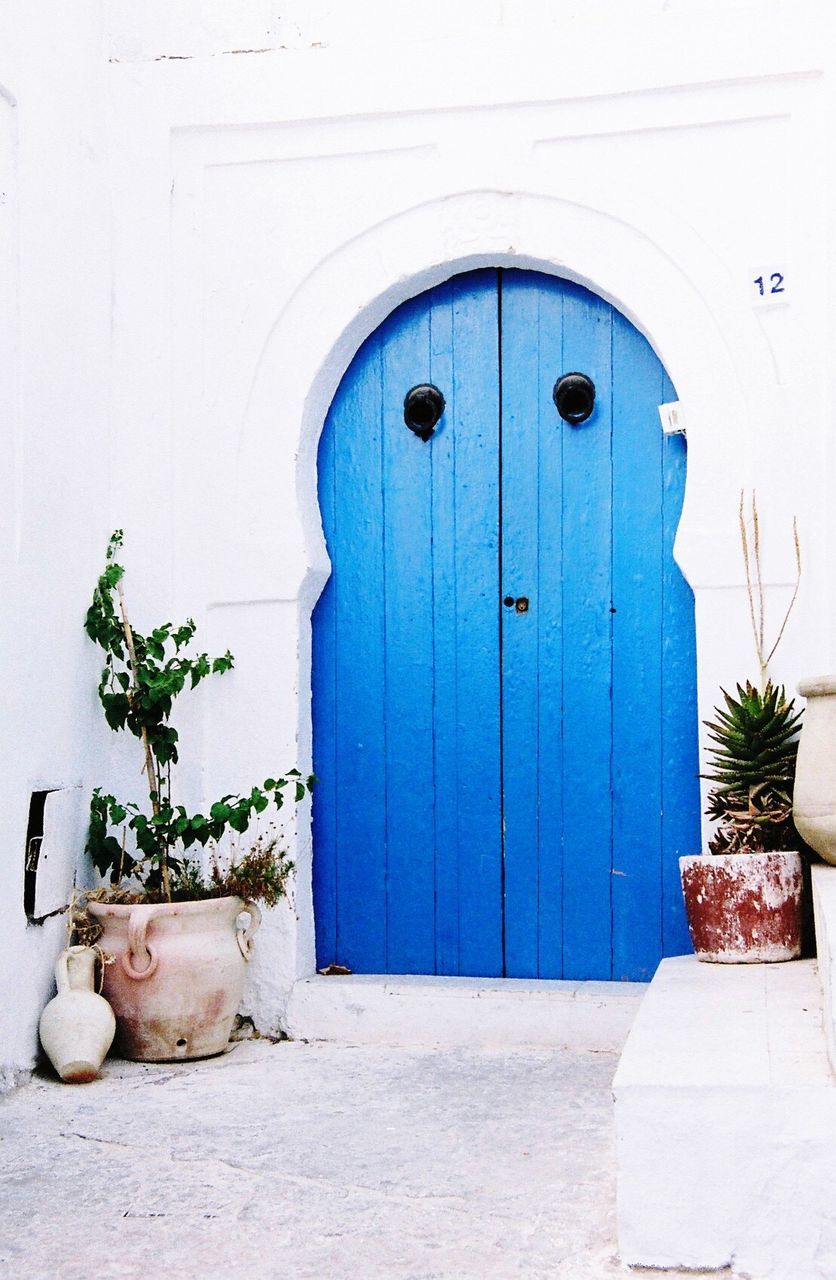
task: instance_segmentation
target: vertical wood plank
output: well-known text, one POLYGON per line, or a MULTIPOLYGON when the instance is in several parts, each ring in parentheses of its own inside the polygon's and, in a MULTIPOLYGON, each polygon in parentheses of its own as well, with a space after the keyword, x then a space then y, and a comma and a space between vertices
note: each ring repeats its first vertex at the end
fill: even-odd
MULTIPOLYGON (((313 804, 312 827, 315 855, 313 861, 313 894, 315 906, 316 963, 319 969, 337 961, 337 883, 336 872, 338 768, 336 741, 336 607, 333 571, 317 603, 312 619, 312 712, 314 755, 313 766, 319 780, 313 804)), ((323 428, 318 455, 318 492, 323 529, 326 533, 333 566, 337 542, 335 503, 335 401, 332 405, 323 428)))
POLYGON ((459 768, 458 745, 459 721, 457 678, 456 481, 456 454, 457 438, 453 367, 453 314, 457 280, 434 289, 431 301, 431 381, 442 390, 447 407, 431 441, 433 549, 433 740, 435 791, 434 859, 435 877, 435 946, 434 973, 453 975, 459 973, 460 922, 459 917, 459 768))
POLYGON ((433 722, 432 441, 422 441, 404 423, 404 397, 412 386, 430 381, 430 299, 425 294, 403 305, 388 322, 386 340, 382 348, 383 431, 385 678, 386 786, 387 972, 432 973, 435 965, 434 767, 433 722))
POLYGON ((662 432, 658 412, 663 393, 663 371, 655 354, 645 340, 619 312, 613 312, 613 599, 612 772, 613 800, 613 978, 649 981, 661 955, 661 860, 662 768, 661 764, 663 583, 664 562, 662 494, 662 432))
POLYGON ((454 283, 453 314, 453 388, 455 445, 456 723, 457 818, 459 946, 458 973, 491 976, 502 973, 502 859, 500 820, 500 706, 498 562, 499 548, 499 480, 497 458, 499 410, 498 365, 497 272, 489 270, 458 278, 454 283))
POLYGON ((539 641, 541 620, 548 617, 555 600, 542 598, 538 574, 540 491, 539 445, 540 431, 541 302, 551 297, 546 278, 532 273, 509 270, 501 273, 502 397, 501 410, 502 558, 501 596, 528 599, 530 605, 524 614, 507 605, 502 607, 502 713, 505 924, 505 973, 512 977, 538 977, 539 971, 540 868, 539 755, 539 720, 542 707, 539 686, 539 641))
POLYGON ((564 779, 564 691, 563 676, 564 634, 563 465, 564 427, 553 403, 553 385, 562 368, 563 336, 563 280, 542 276, 538 337, 539 358, 537 408, 537 465, 538 471, 537 546, 538 647, 537 651, 538 711, 537 742, 539 903, 537 923, 538 939, 538 976, 545 978, 564 977, 563 795, 564 779))
POLYGON ((330 424, 334 436, 335 498, 335 531, 329 542, 334 577, 336 721, 335 725, 337 837, 335 849, 338 913, 337 961, 356 971, 384 971, 386 962, 385 829, 386 802, 386 730, 378 711, 385 699, 385 648, 384 619, 380 604, 384 593, 382 451, 381 347, 387 342, 386 325, 361 348, 338 391, 330 424))
POLYGON ((563 440, 562 536, 563 591, 563 810, 564 974, 578 979, 610 977, 611 970, 611 846, 612 824, 610 759, 612 739, 611 700, 611 447, 612 425, 611 372, 612 310, 604 301, 568 281, 564 286, 562 367, 555 374, 577 371, 590 375, 596 387, 596 406, 592 417, 578 428, 560 422, 563 440))
MULTIPOLYGON (((673 545, 684 499, 687 453, 685 437, 679 435, 663 437, 663 506, 664 542, 662 582, 664 623, 662 665, 663 715, 661 728, 662 746, 662 956, 690 953, 691 949, 681 890, 678 857, 701 850, 698 741, 698 714, 696 696, 696 641, 693 593, 673 557, 673 545)), ((663 403, 677 399, 675 389, 665 376, 663 403)))

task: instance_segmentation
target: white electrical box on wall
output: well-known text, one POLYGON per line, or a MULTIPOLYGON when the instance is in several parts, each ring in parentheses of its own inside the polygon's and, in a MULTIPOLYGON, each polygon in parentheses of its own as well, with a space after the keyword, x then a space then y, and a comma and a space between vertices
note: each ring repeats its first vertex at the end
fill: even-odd
POLYGON ((86 820, 80 786, 52 788, 33 793, 27 837, 25 905, 30 922, 37 922, 66 908, 72 892, 76 863, 75 850, 79 848, 86 820))

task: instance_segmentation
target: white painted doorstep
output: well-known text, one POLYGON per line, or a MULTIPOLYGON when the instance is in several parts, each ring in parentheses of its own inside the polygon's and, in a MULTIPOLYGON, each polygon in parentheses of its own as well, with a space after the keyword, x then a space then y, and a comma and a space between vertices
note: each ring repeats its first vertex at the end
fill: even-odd
POLYGON ((615 1051, 621 1050, 648 984, 629 983, 379 975, 315 976, 295 982, 287 1008, 285 1027, 290 1038, 408 1046, 479 1047, 539 1047, 615 1051))

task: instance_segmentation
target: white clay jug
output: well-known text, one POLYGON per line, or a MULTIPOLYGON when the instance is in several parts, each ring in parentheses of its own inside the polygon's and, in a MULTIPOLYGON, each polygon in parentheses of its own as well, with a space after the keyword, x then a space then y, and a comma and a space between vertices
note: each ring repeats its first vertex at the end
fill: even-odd
POLYGON ((78 1083, 94 1080, 113 1041, 116 1026, 114 1014, 108 1002, 95 991, 96 949, 85 946, 74 946, 62 952, 57 961, 55 971, 58 993, 43 1010, 39 1025, 41 1044, 62 1081, 78 1083))

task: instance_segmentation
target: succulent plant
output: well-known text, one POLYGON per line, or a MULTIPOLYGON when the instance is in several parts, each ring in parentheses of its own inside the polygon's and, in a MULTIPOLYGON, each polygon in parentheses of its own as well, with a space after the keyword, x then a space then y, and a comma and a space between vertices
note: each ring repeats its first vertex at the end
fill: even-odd
POLYGON ((717 785, 710 791, 707 813, 720 821, 709 846, 712 853, 757 852, 797 847, 799 840, 792 821, 792 797, 801 711, 796 713, 793 700, 787 700, 783 686, 777 686, 768 681, 762 692, 751 684, 737 685, 737 699, 722 689, 725 707, 715 708, 716 719, 705 723, 716 746, 712 748, 710 762, 712 771, 704 776, 717 785))

